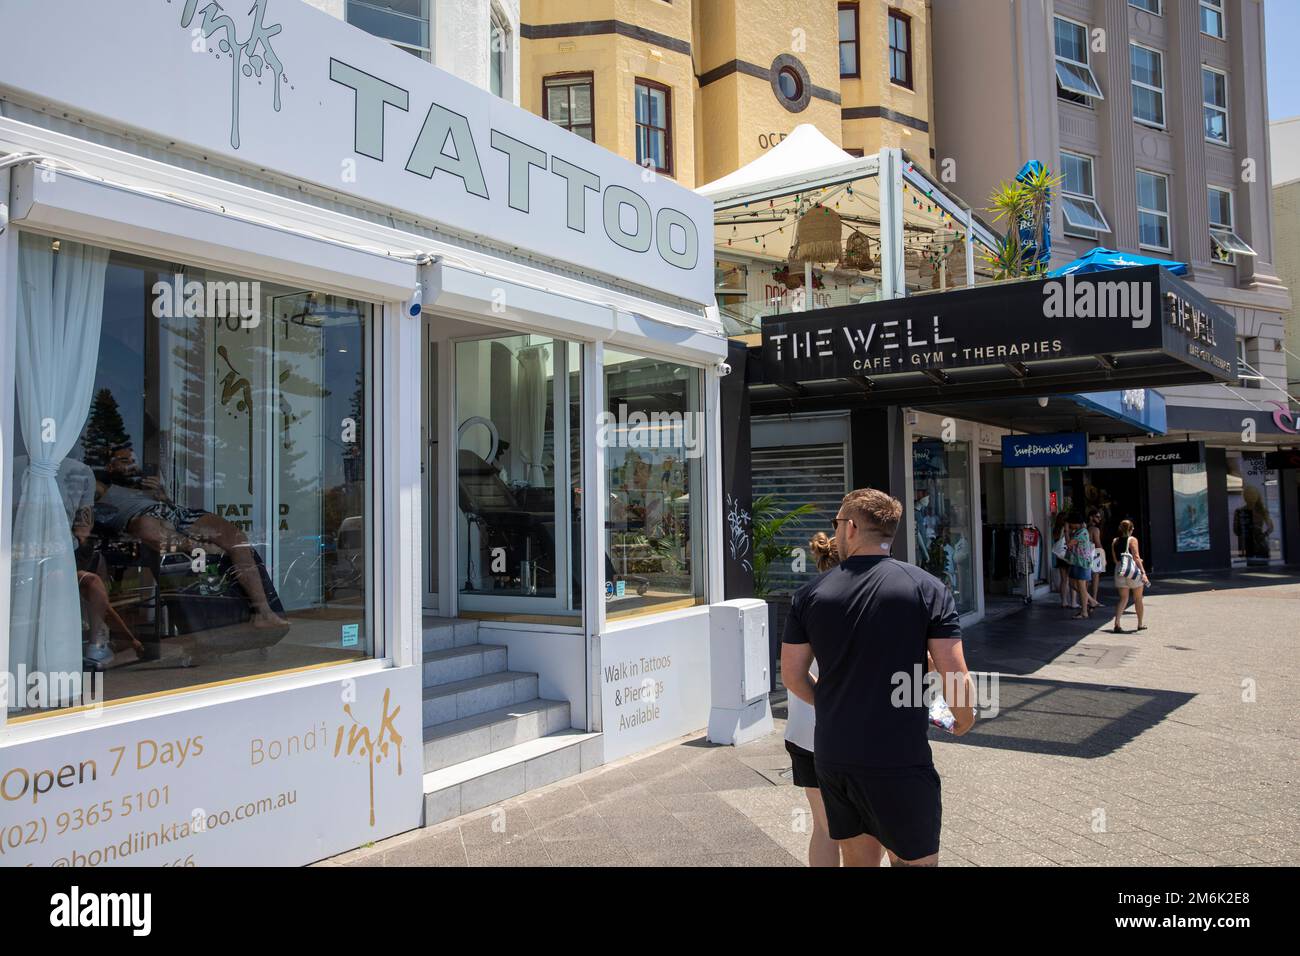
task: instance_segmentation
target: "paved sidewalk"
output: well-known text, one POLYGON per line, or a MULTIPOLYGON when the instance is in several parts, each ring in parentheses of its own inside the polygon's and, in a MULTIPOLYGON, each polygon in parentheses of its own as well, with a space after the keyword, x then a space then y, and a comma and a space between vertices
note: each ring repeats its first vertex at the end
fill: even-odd
MULTIPOLYGON (((1211 580, 1161 580, 1147 599, 1148 631, 1111 634, 1109 617, 1078 623, 1047 602, 968 631, 965 650, 973 669, 999 671, 999 713, 961 739, 933 737, 934 757, 944 783, 943 865, 1244 865, 1300 863, 1300 735, 1296 718, 1300 673, 1295 656, 1300 630, 1300 578, 1256 572, 1211 580)), ((797 866, 805 861, 807 805, 801 791, 791 786, 779 719, 777 733, 740 748, 712 746, 698 735, 426 830, 415 831, 325 861, 323 865, 554 866, 688 865, 797 866)))

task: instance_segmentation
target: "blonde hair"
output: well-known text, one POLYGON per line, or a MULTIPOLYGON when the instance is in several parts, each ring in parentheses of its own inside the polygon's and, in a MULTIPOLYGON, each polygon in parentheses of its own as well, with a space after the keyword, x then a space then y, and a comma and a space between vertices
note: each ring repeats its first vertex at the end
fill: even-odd
POLYGON ((817 570, 823 572, 835 566, 840 562, 835 539, 822 532, 817 532, 809 542, 809 548, 815 558, 817 570))
POLYGON ((1132 520, 1124 519, 1119 523, 1118 530, 1120 536, 1130 536, 1134 526, 1132 520))
POLYGON ((852 491, 845 495, 841 504, 841 511, 853 519, 874 529, 884 538, 892 538, 896 531, 902 515, 902 506, 900 502, 883 491, 871 488, 865 488, 852 491))

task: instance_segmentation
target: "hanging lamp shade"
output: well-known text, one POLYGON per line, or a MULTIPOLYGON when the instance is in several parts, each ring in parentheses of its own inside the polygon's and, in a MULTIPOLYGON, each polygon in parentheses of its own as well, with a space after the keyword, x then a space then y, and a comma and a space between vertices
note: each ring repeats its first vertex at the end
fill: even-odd
POLYGON ((833 210, 825 206, 814 206, 798 220, 796 234, 789 261, 793 263, 811 262, 815 263, 839 261, 842 255, 841 226, 840 216, 833 210))
POLYGON ((874 265, 870 250, 870 237, 854 228, 845 243, 843 255, 840 261, 840 266, 847 269, 852 269, 866 272, 871 271, 874 265))
POLYGON ((918 272, 919 278, 923 281, 928 280, 935 290, 940 287, 940 262, 944 263, 944 278, 948 287, 962 286, 966 284, 965 239, 959 235, 950 236, 937 236, 932 240, 928 249, 919 255, 918 272))

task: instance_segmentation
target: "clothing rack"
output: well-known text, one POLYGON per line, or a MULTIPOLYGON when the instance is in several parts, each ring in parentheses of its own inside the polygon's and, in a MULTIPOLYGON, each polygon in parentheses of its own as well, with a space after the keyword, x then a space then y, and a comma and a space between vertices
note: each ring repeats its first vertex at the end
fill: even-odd
POLYGON ((1036 525, 1024 523, 989 523, 984 525, 985 562, 986 574, 990 581, 1013 581, 1013 593, 1016 586, 1022 588, 1022 601, 1027 604, 1032 602, 1035 569, 1045 566, 1041 563, 1046 560, 1047 538, 1036 525), (1026 532, 1033 532, 1037 543, 1026 546, 1026 532))

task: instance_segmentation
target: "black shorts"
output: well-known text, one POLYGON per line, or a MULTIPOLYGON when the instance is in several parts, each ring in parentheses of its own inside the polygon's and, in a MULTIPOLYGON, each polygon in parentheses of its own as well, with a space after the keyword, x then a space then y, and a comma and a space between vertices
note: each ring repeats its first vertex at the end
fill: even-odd
POLYGON ((803 788, 818 788, 819 784, 815 766, 813 753, 788 740, 784 744, 791 758, 794 785, 803 788))
POLYGON ((1070 563, 1062 558, 1055 558, 1055 568, 1068 571, 1070 567, 1070 563))
POLYGON ((876 769, 836 767, 818 763, 817 774, 828 820, 828 830, 832 839, 843 840, 865 834, 872 836, 902 860, 914 860, 938 853, 942 811, 940 778, 933 766, 876 769))

